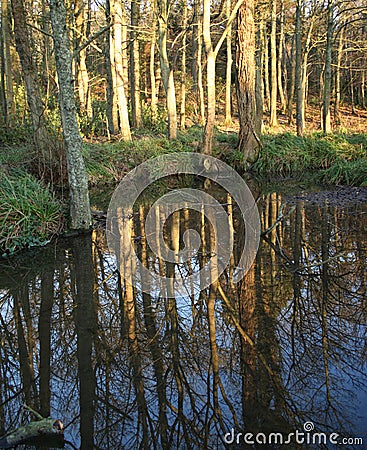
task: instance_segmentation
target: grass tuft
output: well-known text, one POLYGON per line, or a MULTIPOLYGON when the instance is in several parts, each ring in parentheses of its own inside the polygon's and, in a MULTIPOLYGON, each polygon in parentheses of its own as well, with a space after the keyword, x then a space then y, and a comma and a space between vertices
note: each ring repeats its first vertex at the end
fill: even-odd
POLYGON ((24 171, 17 170, 10 173, 2 173, 0 177, 0 251, 2 255, 11 253, 21 248, 42 245, 48 241, 50 237, 61 229, 63 218, 60 204, 48 188, 42 185, 40 181, 24 171))

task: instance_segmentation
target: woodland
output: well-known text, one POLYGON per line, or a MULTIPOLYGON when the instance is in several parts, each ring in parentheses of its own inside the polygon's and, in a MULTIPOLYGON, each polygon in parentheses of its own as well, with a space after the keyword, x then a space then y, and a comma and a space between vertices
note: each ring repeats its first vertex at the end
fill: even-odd
POLYGON ((246 0, 213 2, 209 0, 175 1, 166 0, 121 2, 116 0, 67 2, 56 0, 33 2, 29 0, 1 0, 1 60, 0 119, 2 223, 7 234, 2 238, 2 250, 9 248, 9 223, 13 225, 17 246, 29 241, 33 226, 31 216, 35 216, 42 236, 64 228, 69 215, 69 228, 89 228, 91 220, 88 186, 119 180, 130 169, 149 157, 169 151, 197 151, 224 159, 240 171, 250 170, 261 177, 294 176, 305 171, 313 172, 317 182, 331 184, 365 185, 367 181, 366 142, 366 55, 365 40, 367 7, 364 1, 322 0, 246 0), (70 214, 60 210, 60 191, 70 204, 70 214), (14 202, 25 206, 20 212, 11 207, 14 202), (34 211, 30 205, 44 204, 41 211, 34 211))

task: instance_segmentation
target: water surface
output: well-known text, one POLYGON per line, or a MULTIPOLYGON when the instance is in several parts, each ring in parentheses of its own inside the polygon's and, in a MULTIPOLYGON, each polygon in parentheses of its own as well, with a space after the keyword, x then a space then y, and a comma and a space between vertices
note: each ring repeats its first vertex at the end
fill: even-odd
MULTIPOLYGON (((0 268, 1 345, 0 350, 0 435, 28 420, 30 415, 21 405, 26 404, 44 415, 61 419, 65 426, 66 448, 97 449, 161 449, 282 448, 278 445, 246 444, 240 433, 262 433, 267 439, 270 433, 281 432, 285 438, 291 433, 309 431, 309 440, 313 432, 335 433, 351 442, 336 448, 367 448, 366 342, 367 204, 336 206, 326 198, 321 202, 287 201, 277 191, 258 196, 263 235, 256 260, 240 285, 232 284, 232 275, 242 248, 245 228, 233 204, 233 215, 227 199, 223 199, 236 240, 233 259, 217 283, 199 293, 191 285, 172 298, 156 286, 144 293, 129 284, 129 277, 121 278, 120 271, 129 270, 134 277, 135 264, 130 259, 120 268, 108 249, 103 228, 70 239, 61 239, 45 248, 31 251, 3 262, 0 268), (364 436, 364 445, 354 445, 351 439, 364 436)), ((138 206, 129 219, 136 251, 146 266, 162 274, 190 273, 203 265, 211 252, 212 229, 196 211, 182 211, 169 218, 162 231, 170 248, 182 247, 185 228, 195 228, 205 241, 189 263, 167 263, 149 251, 143 224, 150 205, 138 206)), ((293 440, 286 448, 324 448, 306 441, 298 444, 293 440)))

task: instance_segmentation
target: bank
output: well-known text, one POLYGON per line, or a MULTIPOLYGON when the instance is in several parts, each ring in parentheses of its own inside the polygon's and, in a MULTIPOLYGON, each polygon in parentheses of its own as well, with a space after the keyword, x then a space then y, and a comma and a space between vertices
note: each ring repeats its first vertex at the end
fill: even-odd
MULTIPOLYGON (((56 176, 45 167, 35 164, 36 158, 26 139, 11 145, 3 145, 0 158, 0 254, 5 257, 20 249, 47 244, 52 238, 67 230, 68 217, 68 193, 66 171, 59 170, 56 176)), ((258 160, 249 170, 252 175, 263 183, 281 182, 291 179, 295 179, 307 185, 314 184, 325 186, 367 186, 367 134, 338 133, 328 135, 314 133, 301 138, 289 132, 281 134, 267 134, 263 136, 258 160)), ((114 141, 89 141, 84 144, 84 156, 91 189, 107 196, 126 173, 147 159, 170 152, 200 152, 202 128, 195 126, 179 134, 178 140, 170 141, 164 136, 146 132, 136 133, 132 142, 114 141)), ((243 174, 247 169, 241 153, 236 149, 237 137, 236 133, 216 130, 212 155, 224 161, 243 174)))

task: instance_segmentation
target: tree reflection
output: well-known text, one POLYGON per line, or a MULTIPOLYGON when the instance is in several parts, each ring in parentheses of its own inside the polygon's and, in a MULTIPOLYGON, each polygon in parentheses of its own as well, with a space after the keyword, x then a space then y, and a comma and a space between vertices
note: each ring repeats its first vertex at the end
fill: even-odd
POLYGON ((246 233, 235 203, 227 195, 223 201, 228 212, 228 222, 237 246, 229 266, 217 281, 217 264, 212 265, 212 284, 198 294, 188 282, 186 295, 176 292, 175 279, 178 273, 189 275, 218 252, 214 232, 215 215, 204 205, 196 212, 188 208, 172 213, 164 227, 161 220, 164 206, 157 206, 155 218, 169 247, 177 254, 183 246, 185 229, 194 227, 201 236, 201 248, 189 261, 165 261, 158 246, 157 256, 150 249, 144 225, 149 205, 140 206, 136 211, 121 211, 117 223, 121 232, 119 267, 108 250, 103 232, 98 231, 60 242, 53 247, 43 249, 29 261, 17 258, 2 266, 0 273, 1 338, 0 355, 0 428, 3 433, 28 419, 21 406, 25 403, 45 415, 61 418, 66 426, 66 438, 77 448, 89 449, 148 448, 162 449, 179 448, 195 449, 226 448, 224 437, 232 428, 239 432, 290 432, 301 428, 305 420, 313 421, 315 429, 355 436, 363 432, 353 413, 357 406, 356 396, 366 388, 366 235, 366 207, 343 209, 331 205, 308 206, 303 200, 293 205, 285 204, 280 194, 272 193, 261 198, 263 240, 255 262, 238 287, 233 284, 232 276, 243 245, 238 238, 246 233), (142 265, 172 279, 164 287, 150 286, 128 253, 131 239, 142 265), (144 293, 134 284, 135 279, 144 284, 144 293))

